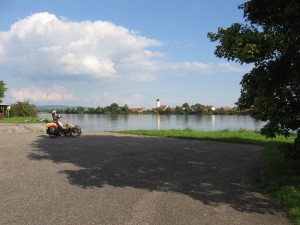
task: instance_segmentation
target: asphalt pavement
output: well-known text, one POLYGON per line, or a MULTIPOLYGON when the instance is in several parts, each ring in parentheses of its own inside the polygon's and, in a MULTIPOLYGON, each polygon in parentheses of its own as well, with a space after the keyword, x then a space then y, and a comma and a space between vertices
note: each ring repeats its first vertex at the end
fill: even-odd
POLYGON ((0 225, 54 224, 73 225, 105 224, 118 225, 151 224, 155 225, 166 224, 175 225, 202 224, 275 225, 291 224, 289 220, 278 205, 270 198, 262 193, 260 186, 260 161, 262 148, 260 146, 177 139, 134 136, 103 132, 84 132, 80 138, 64 137, 50 138, 43 132, 0 132, 0 225))

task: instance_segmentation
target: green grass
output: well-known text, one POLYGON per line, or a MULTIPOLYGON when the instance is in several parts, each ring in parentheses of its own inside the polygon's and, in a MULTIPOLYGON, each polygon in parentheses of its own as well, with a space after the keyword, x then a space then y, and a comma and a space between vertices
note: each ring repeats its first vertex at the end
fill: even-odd
POLYGON ((263 152, 263 168, 262 172, 263 176, 263 187, 265 191, 281 203, 284 208, 295 224, 300 225, 300 160, 296 160, 291 157, 286 157, 292 152, 290 144, 275 143, 271 143, 266 145, 263 152))
POLYGON ((24 123, 45 123, 53 121, 49 119, 38 118, 28 117, 11 117, 9 118, 5 118, 0 120, 0 123, 13 123, 17 124, 24 123))
POLYGON ((279 202, 285 210, 295 225, 300 225, 300 161, 293 158, 292 144, 295 139, 295 135, 287 138, 280 136, 273 139, 267 139, 258 132, 243 130, 238 130, 234 131, 232 130, 210 131, 206 132, 202 131, 196 131, 187 129, 185 130, 139 130, 123 131, 122 133, 152 136, 156 136, 172 138, 179 138, 208 141, 217 141, 235 143, 242 143, 263 145, 264 147, 262 155, 262 186, 263 190, 279 202))
POLYGON ((183 130, 136 130, 122 131, 122 133, 134 134, 141 135, 154 136, 178 138, 191 139, 197 140, 212 141, 217 141, 235 143, 258 144, 265 144, 271 142, 292 143, 295 137, 291 137, 287 138, 280 136, 275 139, 268 139, 260 134, 259 132, 252 131, 248 131, 243 129, 237 130, 231 130, 227 129, 218 131, 197 131, 189 129, 183 130))

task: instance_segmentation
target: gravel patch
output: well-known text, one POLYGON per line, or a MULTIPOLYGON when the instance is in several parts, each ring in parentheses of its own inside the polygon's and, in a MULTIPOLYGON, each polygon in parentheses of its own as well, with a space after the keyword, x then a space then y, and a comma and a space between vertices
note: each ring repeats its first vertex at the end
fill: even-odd
POLYGON ((42 123, 34 123, 20 124, 16 124, 0 123, 0 133, 8 133, 25 132, 45 132, 45 130, 46 124, 42 123))

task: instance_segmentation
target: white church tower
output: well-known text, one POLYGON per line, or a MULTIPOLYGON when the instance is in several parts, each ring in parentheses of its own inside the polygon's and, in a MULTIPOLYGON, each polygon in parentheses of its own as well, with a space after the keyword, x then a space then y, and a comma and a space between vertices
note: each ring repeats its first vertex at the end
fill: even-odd
POLYGON ((160 101, 161 100, 157 99, 156 106, 158 109, 160 106, 160 101))

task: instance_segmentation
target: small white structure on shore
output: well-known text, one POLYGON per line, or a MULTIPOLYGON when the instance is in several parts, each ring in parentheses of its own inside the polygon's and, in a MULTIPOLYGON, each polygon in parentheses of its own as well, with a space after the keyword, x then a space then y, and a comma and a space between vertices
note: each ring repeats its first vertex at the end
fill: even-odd
POLYGON ((157 99, 156 106, 158 109, 160 106, 160 101, 161 100, 157 99))

